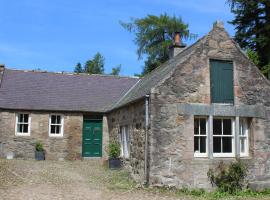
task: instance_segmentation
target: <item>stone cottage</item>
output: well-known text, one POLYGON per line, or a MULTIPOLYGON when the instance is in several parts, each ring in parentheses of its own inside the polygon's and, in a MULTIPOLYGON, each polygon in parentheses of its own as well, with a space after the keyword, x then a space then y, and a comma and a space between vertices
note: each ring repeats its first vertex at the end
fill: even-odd
POLYGON ((33 157, 35 141, 41 141, 45 146, 47 159, 80 159, 84 157, 98 157, 107 158, 106 147, 110 140, 119 140, 121 147, 121 155, 127 166, 136 180, 154 185, 164 185, 193 188, 211 188, 207 175, 208 169, 216 166, 220 161, 229 162, 239 158, 243 160, 249 165, 249 180, 260 180, 270 175, 270 122, 270 85, 268 80, 263 76, 255 65, 250 61, 224 29, 222 22, 216 22, 210 32, 189 47, 183 47, 177 34, 176 39, 170 50, 171 59, 141 79, 135 78, 93 75, 60 74, 54 73, 23 71, 1 68, 0 105, 1 112, 0 119, 0 152, 3 157, 8 152, 14 152, 16 157, 33 157))

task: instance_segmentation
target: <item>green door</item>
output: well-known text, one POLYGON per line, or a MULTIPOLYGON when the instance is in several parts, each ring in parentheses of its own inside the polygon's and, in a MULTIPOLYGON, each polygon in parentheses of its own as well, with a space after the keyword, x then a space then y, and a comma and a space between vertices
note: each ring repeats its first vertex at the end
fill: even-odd
POLYGON ((84 120, 83 127, 83 137, 82 156, 85 157, 101 157, 102 155, 102 121, 100 120, 84 120))
POLYGON ((234 99, 233 80, 233 63, 231 62, 212 60, 210 62, 211 89, 211 99, 212 103, 234 103, 234 99))

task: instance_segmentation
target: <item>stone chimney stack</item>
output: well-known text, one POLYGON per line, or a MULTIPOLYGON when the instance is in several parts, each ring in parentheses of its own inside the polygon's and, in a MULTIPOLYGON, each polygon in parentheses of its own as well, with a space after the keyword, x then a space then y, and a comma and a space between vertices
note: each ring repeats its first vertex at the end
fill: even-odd
POLYGON ((169 57, 172 58, 179 54, 186 46, 182 43, 180 32, 175 32, 174 36, 174 40, 172 44, 169 48, 169 57))
POLYGON ((213 28, 217 27, 220 28, 224 28, 224 24, 223 21, 218 20, 213 23, 213 28))
POLYGON ((5 65, 4 64, 0 64, 0 86, 1 88, 1 84, 4 71, 5 67, 5 65))
POLYGON ((4 71, 5 67, 5 65, 4 64, 0 64, 0 73, 2 73, 4 71))

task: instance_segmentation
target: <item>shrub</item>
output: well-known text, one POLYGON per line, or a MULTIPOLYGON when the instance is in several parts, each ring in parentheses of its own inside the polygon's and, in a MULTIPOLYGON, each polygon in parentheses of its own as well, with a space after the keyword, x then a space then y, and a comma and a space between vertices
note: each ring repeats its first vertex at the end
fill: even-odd
POLYGON ((43 145, 41 142, 36 142, 35 147, 36 151, 43 151, 44 150, 43 145))
POLYGON ((108 149, 109 147, 109 157, 112 158, 118 158, 120 155, 120 151, 121 151, 119 143, 115 141, 114 141, 110 143, 108 149))
POLYGON ((233 162, 227 166, 226 166, 222 161, 215 170, 211 169, 210 168, 207 174, 210 180, 212 185, 216 185, 221 192, 227 192, 231 194, 242 190, 245 184, 245 179, 247 175, 247 168, 245 164, 239 160, 235 161, 237 162, 233 162))

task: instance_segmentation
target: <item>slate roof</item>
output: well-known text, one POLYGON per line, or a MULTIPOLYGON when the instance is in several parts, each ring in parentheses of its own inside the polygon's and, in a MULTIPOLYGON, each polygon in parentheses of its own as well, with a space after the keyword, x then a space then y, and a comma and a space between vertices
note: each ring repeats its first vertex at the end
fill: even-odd
POLYGON ((176 56, 168 61, 145 76, 142 79, 136 78, 100 75, 81 75, 41 72, 25 71, 5 69, 2 82, 0 86, 0 108, 7 109, 39 110, 58 111, 71 111, 94 112, 107 112, 118 108, 141 99, 146 95, 150 93, 151 89, 157 85, 163 80, 170 75, 173 70, 187 59, 202 42, 207 36, 206 35, 190 46, 186 48, 176 56))
POLYGON ((7 109, 37 110, 58 111, 71 111, 94 112, 105 112, 111 109, 116 102, 136 83, 140 80, 136 78, 100 75, 87 75, 65 74, 60 73, 38 72, 17 70, 5 69, 4 72, 0 88, 0 108, 7 109))

